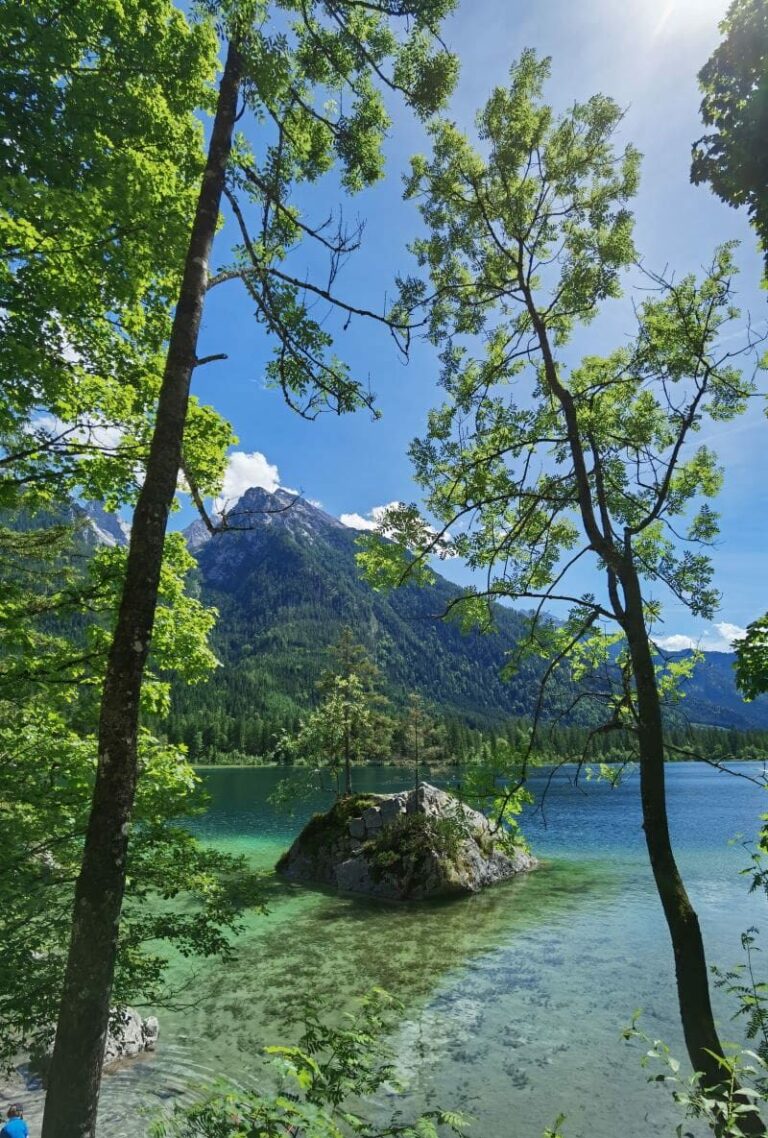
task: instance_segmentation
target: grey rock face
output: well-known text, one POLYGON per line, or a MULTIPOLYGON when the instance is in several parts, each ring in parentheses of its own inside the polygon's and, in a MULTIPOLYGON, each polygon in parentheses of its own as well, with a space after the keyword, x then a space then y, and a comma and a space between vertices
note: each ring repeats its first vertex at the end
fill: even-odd
POLYGON ((349 821, 348 828, 350 836, 354 839, 364 839, 366 835, 366 824, 363 817, 353 818, 349 821))
POLYGON ((406 812, 406 803, 407 795, 403 794, 390 796, 381 804, 380 811, 382 822, 385 826, 395 820, 398 816, 406 812))
POLYGON ((124 1057, 132 1057, 144 1050, 144 1042, 143 1019, 135 1009, 128 1008, 118 1015, 117 1020, 110 1026, 105 1053, 105 1063, 110 1063, 124 1057))
MULTIPOLYGON (((110 1021, 104 1056, 104 1063, 107 1068, 121 1060, 134 1057, 144 1052, 156 1050, 159 1036, 159 1021, 154 1015, 145 1019, 134 1009, 129 1007, 118 1013, 113 1012, 110 1021)), ((47 1049, 30 1057, 30 1065, 41 1077, 44 1085, 53 1050, 53 1038, 47 1049)))
POLYGON ((375 807, 370 807, 363 811, 362 820, 365 828, 365 832, 369 835, 381 829, 382 823, 382 818, 380 810, 375 807))
POLYGON ((316 815, 278 863, 277 871, 293 881, 329 885, 345 893, 360 894, 387 900, 418 900, 441 896, 466 895, 534 869, 538 863, 524 848, 504 849, 485 815, 464 805, 452 795, 427 783, 416 789, 391 795, 359 796, 340 800, 324 815, 316 815))

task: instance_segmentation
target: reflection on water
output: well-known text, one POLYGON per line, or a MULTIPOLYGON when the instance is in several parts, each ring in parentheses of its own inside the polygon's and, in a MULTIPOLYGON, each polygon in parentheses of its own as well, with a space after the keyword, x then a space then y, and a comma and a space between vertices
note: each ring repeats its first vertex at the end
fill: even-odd
MULTIPOLYGON (((664 1038, 682 1055, 669 946, 645 860, 635 780, 614 790, 590 783, 586 794, 560 778, 548 796, 545 815, 530 812, 524 826, 543 867, 534 874, 465 900, 400 907, 381 906, 290 885, 268 875, 269 914, 250 916, 235 960, 202 965, 182 1007, 161 1012, 161 1043, 157 1054, 126 1066, 104 1082, 100 1132, 119 1138, 145 1129, 136 1111, 189 1095, 191 1086, 223 1076, 254 1086, 262 1046, 292 1038, 290 1022, 305 1001, 326 1001, 339 1010, 347 999, 378 983, 400 998, 407 1009, 393 1040, 408 1110, 439 1104, 471 1113, 477 1138, 537 1138, 562 1110, 569 1138, 640 1138, 673 1133, 677 1119, 663 1091, 647 1087, 637 1051, 620 1042, 621 1030, 640 1006, 646 1031, 664 1038)), ((756 787, 698 765, 679 765, 669 770, 670 811, 680 860, 701 917, 711 959, 728 965, 739 958, 739 931, 761 920, 761 900, 748 895, 737 873, 747 858, 729 839, 755 833, 764 797, 756 787)), ((319 798, 291 820, 274 812, 265 799, 281 774, 271 770, 214 770, 206 773, 213 804, 197 826, 204 837, 268 870, 311 811, 325 805, 319 798)), ((402 786, 402 775, 390 769, 359 771, 358 788, 384 790, 402 786)), ((33 1124, 40 1111, 40 1093, 31 1092, 27 1100, 33 1124)))

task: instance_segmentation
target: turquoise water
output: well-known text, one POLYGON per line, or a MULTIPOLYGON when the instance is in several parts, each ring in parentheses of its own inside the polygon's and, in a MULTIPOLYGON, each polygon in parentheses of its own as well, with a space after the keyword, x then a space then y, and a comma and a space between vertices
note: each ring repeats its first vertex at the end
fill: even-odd
MULTIPOLYGON (((265 879, 270 913, 250 916, 234 961, 203 964, 183 993, 176 1009, 161 1011, 161 1044, 155 1056, 130 1063, 104 1081, 100 1132, 121 1137, 145 1129, 135 1114, 189 1096, 191 1086, 223 1075, 253 1086, 260 1049, 267 1043, 291 1040, 294 1029, 287 1025, 304 995, 338 1007, 376 983, 398 995, 407 1010, 392 1039, 409 1111, 438 1103, 470 1114, 476 1138, 538 1138, 562 1111, 567 1138, 647 1138, 673 1134, 678 1118, 664 1090, 647 1085, 638 1050, 620 1041, 621 1030, 639 1007, 646 1032, 663 1038, 682 1056, 671 952, 646 860, 635 775, 613 790, 597 782, 575 786, 561 773, 550 788, 543 806, 527 812, 523 828, 544 865, 536 873, 465 900, 411 907, 383 907, 283 883, 269 873, 265 879)), ((668 767, 668 794, 674 841, 691 896, 699 913, 711 961, 727 966, 740 960, 739 933, 763 919, 764 900, 748 893, 739 871, 749 860, 741 842, 754 839, 766 795, 754 784, 695 763, 668 767)), ((324 804, 319 798, 291 820, 273 811, 265 799, 282 772, 254 768, 205 771, 212 807, 196 825, 202 836, 268 870, 310 813, 324 804)), ((403 773, 387 768, 357 771, 357 790, 392 790, 403 785, 403 773)), ((725 1038, 737 1038, 738 1030, 718 992, 716 1000, 725 1038)), ((33 1122, 40 1108, 38 1093, 27 1102, 33 1122)), ((538 774, 531 785, 540 795, 546 775, 538 774)), ((734 769, 753 775, 755 767, 744 763, 734 769)))

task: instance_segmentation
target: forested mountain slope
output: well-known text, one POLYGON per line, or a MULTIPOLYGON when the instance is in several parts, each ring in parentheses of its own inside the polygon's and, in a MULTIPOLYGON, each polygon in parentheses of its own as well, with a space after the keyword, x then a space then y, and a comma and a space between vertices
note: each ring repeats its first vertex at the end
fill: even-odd
POLYGON ((250 489, 231 516, 232 525, 249 524, 247 532, 231 532, 211 538, 198 522, 186 533, 200 563, 200 589, 206 602, 217 605, 220 614, 213 646, 223 665, 205 686, 176 691, 170 733, 187 740, 190 728, 207 730, 207 745, 224 747, 234 728, 240 749, 262 751, 278 721, 291 722, 315 698, 315 683, 328 663, 327 649, 347 624, 378 662, 389 696, 404 704, 407 692, 418 690, 443 711, 478 726, 497 724, 510 716, 529 714, 537 691, 537 670, 528 664, 512 685, 498 675, 523 628, 523 618, 511 609, 500 610, 498 634, 462 633, 456 624, 438 619, 458 589, 441 578, 430 590, 407 586, 390 594, 377 594, 359 579, 355 559, 357 532, 313 506, 286 493, 250 489))
MULTIPOLYGON (((222 665, 207 684, 175 689, 169 732, 173 738, 187 742, 194 752, 204 749, 265 753, 279 727, 292 725, 315 697, 315 683, 328 662, 327 648, 347 624, 379 663, 389 696, 402 703, 408 691, 418 690, 445 714, 477 727, 494 728, 513 716, 530 716, 535 705, 541 667, 529 662, 515 675, 503 681, 499 674, 525 625, 521 613, 499 606, 496 634, 462 633, 455 623, 438 619, 458 589, 441 577, 431 588, 404 587, 389 594, 377 594, 360 580, 355 561, 356 532, 311 504, 282 490, 273 494, 256 487, 245 494, 229 517, 234 530, 211 538, 201 522, 186 530, 188 542, 198 558, 200 594, 221 611, 213 643, 222 665)), ((768 698, 744 705, 734 687, 730 655, 713 653, 697 673, 683 707, 692 722, 739 728, 768 727, 768 698)))

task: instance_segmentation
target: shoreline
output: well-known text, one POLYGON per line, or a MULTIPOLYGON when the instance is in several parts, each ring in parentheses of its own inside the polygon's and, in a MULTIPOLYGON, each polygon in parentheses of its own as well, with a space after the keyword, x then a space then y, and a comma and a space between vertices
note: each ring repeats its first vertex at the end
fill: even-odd
MULTIPOLYGON (((196 771, 229 770, 277 769, 289 772, 310 772, 316 768, 273 762, 233 763, 198 763, 191 762, 190 766, 196 771)), ((743 763, 768 765, 768 754, 758 757, 723 757, 709 761, 700 757, 690 757, 670 759, 665 760, 665 765, 673 766, 698 763, 714 767, 720 764, 743 763)), ((597 760, 585 761, 581 764, 584 768, 605 766, 616 767, 638 765, 639 759, 627 759, 625 760, 597 760)), ((447 774, 471 769, 475 764, 436 764, 425 769, 427 773, 447 774)), ((352 764, 354 769, 401 769, 407 773, 409 768, 404 764, 393 762, 369 762, 352 764)), ((569 759, 561 762, 550 760, 528 764, 532 770, 541 770, 557 766, 579 766, 579 759, 569 759)))

